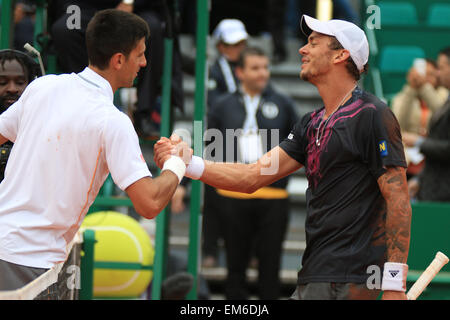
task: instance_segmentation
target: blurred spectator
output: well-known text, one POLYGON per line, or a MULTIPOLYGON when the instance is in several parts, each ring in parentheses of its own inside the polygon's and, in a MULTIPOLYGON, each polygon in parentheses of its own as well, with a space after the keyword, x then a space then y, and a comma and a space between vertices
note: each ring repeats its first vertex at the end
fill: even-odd
POLYGON ((287 56, 286 46, 285 31, 285 15, 287 6, 286 5, 286 0, 267 0, 267 15, 268 29, 271 35, 273 47, 273 54, 272 63, 277 64, 282 62, 286 60, 287 56))
MULTIPOLYGON (((423 170, 416 178, 410 179, 409 184, 410 196, 422 201, 450 201, 450 102, 449 97, 442 107, 433 114, 429 122, 428 137, 423 137, 415 133, 403 133, 403 140, 406 146, 413 147, 418 147, 420 151, 425 157, 425 165, 423 170)), ((450 90, 450 47, 441 51, 438 57, 438 72, 440 84, 450 90)))
POLYGON ((359 15, 349 0, 333 0, 334 9, 333 18, 336 19, 340 19, 348 21, 353 23, 357 25, 360 25, 360 19, 359 15))
MULTIPOLYGON (((7 49, 5 50, 0 50, 0 114, 7 110, 10 106, 18 100, 29 83, 39 74, 40 70, 39 65, 31 58, 27 54, 14 50, 7 49)), ((12 141, 8 141, 0 146, 0 181, 3 180, 8 158, 13 145, 12 141)))
POLYGON ((142 0, 137 0, 132 4, 127 4, 123 1, 117 0, 94 1, 86 0, 76 0, 72 1, 62 0, 55 0, 53 11, 60 14, 54 22, 51 29, 52 38, 57 52, 59 66, 64 73, 81 72, 87 63, 87 54, 85 46, 85 31, 89 21, 97 11, 109 8, 115 8, 136 13, 148 23, 152 34, 146 44, 146 54, 147 66, 140 71, 137 80, 137 104, 133 116, 135 128, 140 136, 152 136, 159 135, 160 114, 160 98, 161 92, 164 52, 164 36, 174 37, 174 44, 172 72, 172 86, 171 105, 183 110, 184 96, 182 85, 181 56, 175 28, 178 24, 174 20, 173 8, 168 6, 171 1, 159 0, 150 1, 142 0), (68 29, 67 21, 71 14, 66 12, 68 5, 78 5, 81 10, 81 29, 68 29))
MULTIPOLYGON (((413 133, 425 137, 427 133, 428 122, 431 117, 444 103, 447 99, 448 95, 448 90, 444 87, 439 85, 436 63, 431 60, 426 60, 426 67, 422 71, 417 69, 417 67, 412 67, 409 72, 407 78, 407 84, 403 87, 402 91, 397 94, 392 101, 392 109, 399 122, 402 133, 413 133)), ((414 155, 414 149, 405 148, 406 153, 409 166, 407 171, 409 176, 419 173, 423 166, 423 161, 416 163, 414 155)))
MULTIPOLYGON (((287 26, 289 33, 299 37, 304 43, 308 42, 306 36, 300 31, 299 24, 302 14, 305 14, 312 17, 317 17, 316 7, 317 0, 287 0, 286 15, 287 26)), ((355 8, 349 0, 333 0, 333 19, 340 19, 352 22, 358 25, 360 24, 360 16, 355 8)))
POLYGON ((313 17, 317 16, 316 15, 316 0, 287 0, 286 10, 286 14, 287 28, 289 31, 289 33, 299 38, 303 43, 307 43, 307 38, 304 34, 300 29, 300 25, 299 22, 303 14, 313 17))
POLYGON ((237 90, 239 83, 234 71, 240 54, 247 44, 248 34, 244 25, 240 20, 234 19, 224 19, 218 24, 213 33, 216 43, 219 56, 209 71, 208 96, 208 105, 214 104, 218 97, 219 97, 225 93, 231 93, 237 90))
POLYGON ((27 43, 33 45, 34 35, 34 24, 35 14, 36 8, 32 1, 28 0, 20 0, 15 3, 14 9, 14 40, 13 47, 17 50, 21 51, 25 51, 23 46, 27 43))
MULTIPOLYGON (((289 178, 284 178, 267 187, 262 188, 251 194, 246 194, 217 189, 216 204, 217 210, 215 214, 219 216, 224 238, 227 267, 227 276, 225 292, 227 299, 248 299, 248 294, 246 287, 246 271, 254 248, 258 263, 258 293, 260 299, 278 299, 280 292, 280 282, 279 275, 283 243, 287 229, 289 217, 289 202, 286 188, 289 178)), ((249 47, 242 51, 236 69, 236 74, 240 81, 237 91, 225 95, 211 106, 208 115, 208 128, 220 130, 224 142, 214 150, 215 144, 211 143, 205 150, 207 154, 214 152, 214 161, 229 161, 250 163, 255 161, 266 152, 279 143, 279 138, 287 136, 297 120, 293 102, 285 96, 277 92, 269 83, 270 74, 268 58, 260 48, 249 47), (229 145, 229 130, 235 133, 239 130, 243 132, 232 137, 233 145, 229 145)))
MULTIPOLYGON (((234 19, 223 19, 216 27, 213 34, 216 41, 216 45, 219 55, 217 59, 210 69, 209 74, 208 106, 210 107, 216 104, 220 97, 226 94, 235 92, 239 87, 239 81, 236 76, 235 70, 240 54, 247 44, 248 34, 244 25, 240 20, 234 19)), ((222 237, 221 231, 222 227, 217 213, 220 209, 216 190, 209 185, 205 185, 202 227, 203 241, 202 240, 203 262, 203 267, 213 267, 217 264, 219 242, 222 237)))

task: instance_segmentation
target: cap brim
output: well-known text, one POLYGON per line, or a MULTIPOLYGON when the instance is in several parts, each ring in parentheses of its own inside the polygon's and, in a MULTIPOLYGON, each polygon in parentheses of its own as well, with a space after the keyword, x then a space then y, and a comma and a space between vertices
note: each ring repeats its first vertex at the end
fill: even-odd
POLYGON ((323 34, 331 36, 334 36, 333 32, 330 30, 326 23, 317 19, 316 19, 304 14, 303 16, 302 14, 301 24, 300 24, 302 32, 307 36, 308 36, 314 31, 323 34))
POLYGON ((232 45, 242 41, 248 39, 248 34, 244 32, 238 31, 240 32, 236 32, 225 35, 227 36, 222 37, 222 41, 226 43, 232 45))

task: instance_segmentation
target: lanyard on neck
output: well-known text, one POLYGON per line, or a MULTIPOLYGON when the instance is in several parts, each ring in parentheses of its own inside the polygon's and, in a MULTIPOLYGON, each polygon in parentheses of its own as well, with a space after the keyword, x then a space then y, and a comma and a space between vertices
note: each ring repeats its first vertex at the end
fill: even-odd
POLYGON ((219 58, 219 65, 221 69, 224 76, 225 80, 228 90, 228 92, 232 93, 236 91, 236 85, 235 80, 233 76, 232 71, 229 64, 226 59, 223 56, 219 58))
POLYGON ((243 129, 245 134, 252 132, 256 133, 258 129, 258 126, 256 116, 257 111, 261 100, 261 96, 259 95, 253 97, 253 98, 246 94, 245 94, 243 98, 244 98, 244 104, 246 111, 246 118, 244 122, 243 129))

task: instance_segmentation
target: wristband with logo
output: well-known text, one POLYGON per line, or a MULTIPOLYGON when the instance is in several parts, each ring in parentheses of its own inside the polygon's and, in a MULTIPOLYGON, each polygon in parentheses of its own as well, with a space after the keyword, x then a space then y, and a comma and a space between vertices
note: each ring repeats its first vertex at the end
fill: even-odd
POLYGON ((384 265, 384 269, 382 283, 382 290, 400 291, 405 292, 406 290, 406 279, 408 270, 408 266, 407 264, 392 262, 386 262, 384 265))

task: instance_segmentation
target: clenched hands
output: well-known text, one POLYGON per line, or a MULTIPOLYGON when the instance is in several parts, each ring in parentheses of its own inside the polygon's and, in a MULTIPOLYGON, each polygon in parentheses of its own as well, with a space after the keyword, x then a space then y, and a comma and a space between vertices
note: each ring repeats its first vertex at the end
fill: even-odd
POLYGON ((154 160, 157 166, 162 169, 164 162, 172 156, 176 156, 180 157, 187 166, 190 162, 193 154, 193 150, 189 147, 187 143, 183 141, 179 136, 174 133, 170 138, 163 137, 157 141, 154 147, 154 160))

